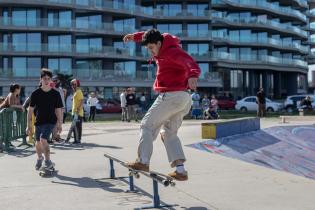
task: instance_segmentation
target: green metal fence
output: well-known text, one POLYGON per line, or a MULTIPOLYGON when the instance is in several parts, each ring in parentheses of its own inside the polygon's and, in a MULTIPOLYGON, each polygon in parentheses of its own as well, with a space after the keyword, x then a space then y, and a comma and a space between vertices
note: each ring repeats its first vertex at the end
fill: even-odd
POLYGON ((27 117, 27 112, 23 112, 21 109, 13 108, 6 108, 1 110, 0 111, 0 150, 1 152, 1 147, 8 152, 13 150, 11 142, 11 141, 15 140, 20 139, 22 138, 22 142, 19 146, 25 145, 32 146, 28 144, 27 144, 26 140, 27 134, 26 135, 27 117))

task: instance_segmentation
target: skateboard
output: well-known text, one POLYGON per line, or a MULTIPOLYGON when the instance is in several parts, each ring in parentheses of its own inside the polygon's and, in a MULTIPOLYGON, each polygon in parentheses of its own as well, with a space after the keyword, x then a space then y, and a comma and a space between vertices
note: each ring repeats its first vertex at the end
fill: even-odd
POLYGON ((41 167, 39 170, 39 175, 42 177, 49 177, 53 176, 53 175, 55 171, 54 165, 55 166, 53 163, 53 168, 49 169, 44 168, 46 167, 41 167))
POLYGON ((127 162, 126 162, 108 154, 104 154, 104 156, 109 158, 109 159, 118 163, 125 167, 129 170, 129 176, 132 176, 138 179, 138 177, 139 179, 141 174, 145 176, 153 178, 153 179, 158 181, 164 185, 165 186, 175 186, 175 179, 167 175, 154 171, 150 171, 148 172, 140 170, 136 170, 128 166, 127 162))

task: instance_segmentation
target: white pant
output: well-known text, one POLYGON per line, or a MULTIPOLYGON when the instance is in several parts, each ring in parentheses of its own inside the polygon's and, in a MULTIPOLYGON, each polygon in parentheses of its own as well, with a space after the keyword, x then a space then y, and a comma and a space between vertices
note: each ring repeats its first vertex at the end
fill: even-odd
POLYGON ((140 133, 140 141, 138 149, 138 161, 145 164, 149 165, 153 149, 153 142, 157 137, 162 127, 161 134, 164 139, 164 143, 167 153, 169 162, 170 162, 172 167, 174 167, 174 160, 180 160, 184 161, 186 160, 180 140, 178 136, 177 137, 177 132, 180 127, 182 123, 183 118, 189 111, 192 103, 190 97, 189 93, 182 91, 176 91, 174 92, 160 93, 158 97, 154 103, 145 115, 141 122, 140 133))

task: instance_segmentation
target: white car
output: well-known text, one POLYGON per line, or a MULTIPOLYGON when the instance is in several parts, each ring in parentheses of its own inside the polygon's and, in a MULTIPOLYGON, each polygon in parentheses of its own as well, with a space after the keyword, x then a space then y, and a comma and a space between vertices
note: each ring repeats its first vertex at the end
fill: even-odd
MULTIPOLYGON (((256 102, 256 96, 249 96, 237 101, 235 107, 236 110, 239 110, 243 112, 248 111, 256 111, 258 110, 258 106, 256 102)), ((283 108, 283 105, 280 103, 274 102, 267 98, 266 99, 266 109, 268 112, 272 112, 279 111, 283 108)))
MULTIPOLYGON (((284 102, 284 108, 290 113, 294 111, 295 110, 300 108, 300 103, 307 95, 291 95, 293 96, 288 96, 284 102)), ((312 107, 315 108, 315 96, 313 95, 309 95, 312 101, 312 107)))

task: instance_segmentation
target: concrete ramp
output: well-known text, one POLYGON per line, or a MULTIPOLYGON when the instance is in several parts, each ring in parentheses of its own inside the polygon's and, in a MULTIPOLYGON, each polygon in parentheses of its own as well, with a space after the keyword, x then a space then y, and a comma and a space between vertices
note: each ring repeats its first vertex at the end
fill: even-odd
POLYGON ((315 126, 279 126, 265 129, 244 134, 221 138, 216 140, 210 140, 189 145, 191 147, 212 153, 220 154, 228 157, 235 158, 251 163, 271 168, 288 172, 313 179, 315 179, 315 126))

